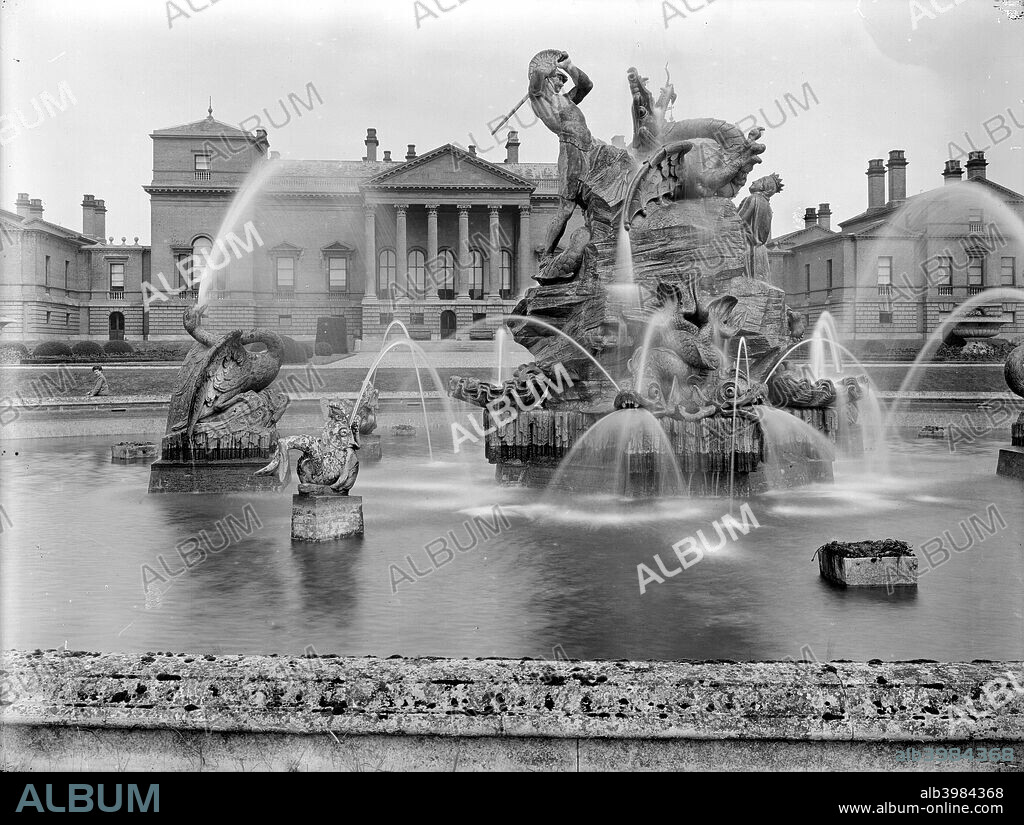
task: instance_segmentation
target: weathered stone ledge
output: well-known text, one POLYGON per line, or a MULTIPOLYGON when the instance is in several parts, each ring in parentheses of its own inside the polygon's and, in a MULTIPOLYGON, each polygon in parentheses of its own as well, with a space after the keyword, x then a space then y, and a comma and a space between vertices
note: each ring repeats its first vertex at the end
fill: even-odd
POLYGON ((3 656, 3 724, 266 733, 480 737, 597 737, 631 739, 765 739, 842 741, 933 742, 980 740, 1012 743, 1024 741, 1024 663, 847 662, 819 663, 476 660, 375 658, 107 654, 9 651, 3 656))

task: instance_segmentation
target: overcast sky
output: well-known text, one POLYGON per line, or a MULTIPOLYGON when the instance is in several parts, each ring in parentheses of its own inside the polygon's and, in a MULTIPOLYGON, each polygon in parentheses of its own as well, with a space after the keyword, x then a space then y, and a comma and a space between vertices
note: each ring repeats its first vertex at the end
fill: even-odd
MULTIPOLYGON (((754 176, 778 171, 786 190, 774 200, 776 235, 801 227, 804 206, 831 202, 834 223, 862 211, 865 206, 867 160, 895 148, 906 150, 909 194, 939 186, 950 143, 987 150, 989 177, 1024 192, 1024 21, 1008 18, 993 0, 0 0, 2 207, 12 210, 21 190, 44 200, 46 219, 81 229, 81 194, 106 199, 108 234, 149 241, 149 198, 140 188, 151 180, 153 130, 204 118, 210 95, 215 118, 234 125, 258 115, 283 158, 360 159, 366 127, 376 126, 383 149, 402 159, 408 142, 423 152, 447 142, 478 143, 485 158, 500 162, 505 156, 487 135, 487 123, 510 109, 525 92, 527 62, 541 48, 562 48, 590 75, 596 86, 582 106, 595 136, 631 135, 627 70, 633 64, 649 77, 655 94, 668 62, 679 99, 672 115, 679 118, 717 117, 748 125, 762 108, 773 125, 762 138, 768 148, 754 176), (285 125, 280 103, 294 93, 306 102, 314 85, 313 111, 300 107, 285 125), (58 100, 61 89, 70 91, 65 110, 41 103, 43 94, 58 100)), ((558 141, 538 123, 521 130, 522 161, 555 161, 558 141)), ((533 121, 528 106, 521 111, 524 125, 533 121)))

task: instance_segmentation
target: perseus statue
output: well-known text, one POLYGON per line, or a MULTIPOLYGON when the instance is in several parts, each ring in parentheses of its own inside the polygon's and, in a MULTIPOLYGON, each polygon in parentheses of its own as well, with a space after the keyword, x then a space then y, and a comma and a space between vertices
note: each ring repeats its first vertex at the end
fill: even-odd
POLYGON ((628 153, 594 138, 579 105, 594 87, 585 72, 575 65, 566 51, 550 49, 540 52, 531 59, 528 72, 529 88, 527 97, 535 114, 559 139, 558 175, 559 187, 558 208, 549 225, 544 241, 535 251, 541 256, 541 271, 535 279, 542 281, 571 279, 578 274, 585 249, 590 242, 611 231, 615 208, 621 203, 633 164, 628 153), (557 255, 559 244, 577 207, 583 210, 586 228, 574 231, 568 249, 557 255), (568 79, 574 86, 567 92, 562 91, 568 79))

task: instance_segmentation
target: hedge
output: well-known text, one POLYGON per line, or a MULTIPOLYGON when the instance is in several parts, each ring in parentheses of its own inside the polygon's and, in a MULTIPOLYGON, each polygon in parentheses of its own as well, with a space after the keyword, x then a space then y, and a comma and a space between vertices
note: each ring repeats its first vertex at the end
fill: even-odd
POLYGON ((62 341, 44 341, 34 348, 32 353, 33 357, 52 356, 57 356, 70 358, 73 354, 72 349, 68 344, 62 341))
POLYGON ((18 364, 25 358, 29 356, 29 350, 24 344, 16 342, 0 344, 0 363, 7 364, 18 364))
POLYGON ((77 341, 70 349, 75 356, 79 356, 93 358, 102 358, 104 355, 103 347, 95 341, 91 340, 77 341))
POLYGON ((121 340, 112 340, 106 342, 103 346, 104 352, 108 355, 114 355, 131 354, 136 351, 130 342, 121 340))
POLYGON ((282 335, 281 337, 284 344, 284 351, 282 359, 282 364, 304 364, 308 362, 310 356, 307 353, 306 348, 303 344, 288 336, 282 335))

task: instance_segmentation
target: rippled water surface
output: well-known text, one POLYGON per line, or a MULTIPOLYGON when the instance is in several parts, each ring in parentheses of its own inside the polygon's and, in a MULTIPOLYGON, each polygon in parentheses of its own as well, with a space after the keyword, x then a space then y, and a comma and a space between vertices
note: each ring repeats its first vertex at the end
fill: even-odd
POLYGON ((363 466, 355 492, 364 496, 366 538, 312 546, 289 540, 291 498, 289 494, 149 495, 147 465, 111 465, 109 446, 117 437, 6 442, 0 464, 4 512, 1 560, 3 647, 94 650, 301 653, 311 645, 319 654, 549 657, 557 645, 571 658, 886 659, 1024 659, 1024 486, 994 474, 999 439, 959 447, 952 455, 944 441, 913 441, 892 446, 891 475, 857 475, 857 465, 840 462, 835 485, 776 492, 748 502, 760 526, 684 571, 639 593, 637 564, 655 565, 655 553, 674 570, 671 545, 700 530, 714 539, 713 522, 728 512, 728 500, 671 500, 642 504, 600 498, 561 500, 542 491, 500 488, 477 449, 431 463, 424 440, 383 436, 384 461, 363 466), (917 588, 841 590, 820 579, 813 552, 828 539, 901 538, 917 546, 945 532, 963 550, 923 575, 917 588), (185 569, 176 547, 187 553, 202 530, 218 548, 229 515, 238 520, 228 546, 185 569), (970 543, 961 528, 975 514, 996 533, 969 527, 970 543))

